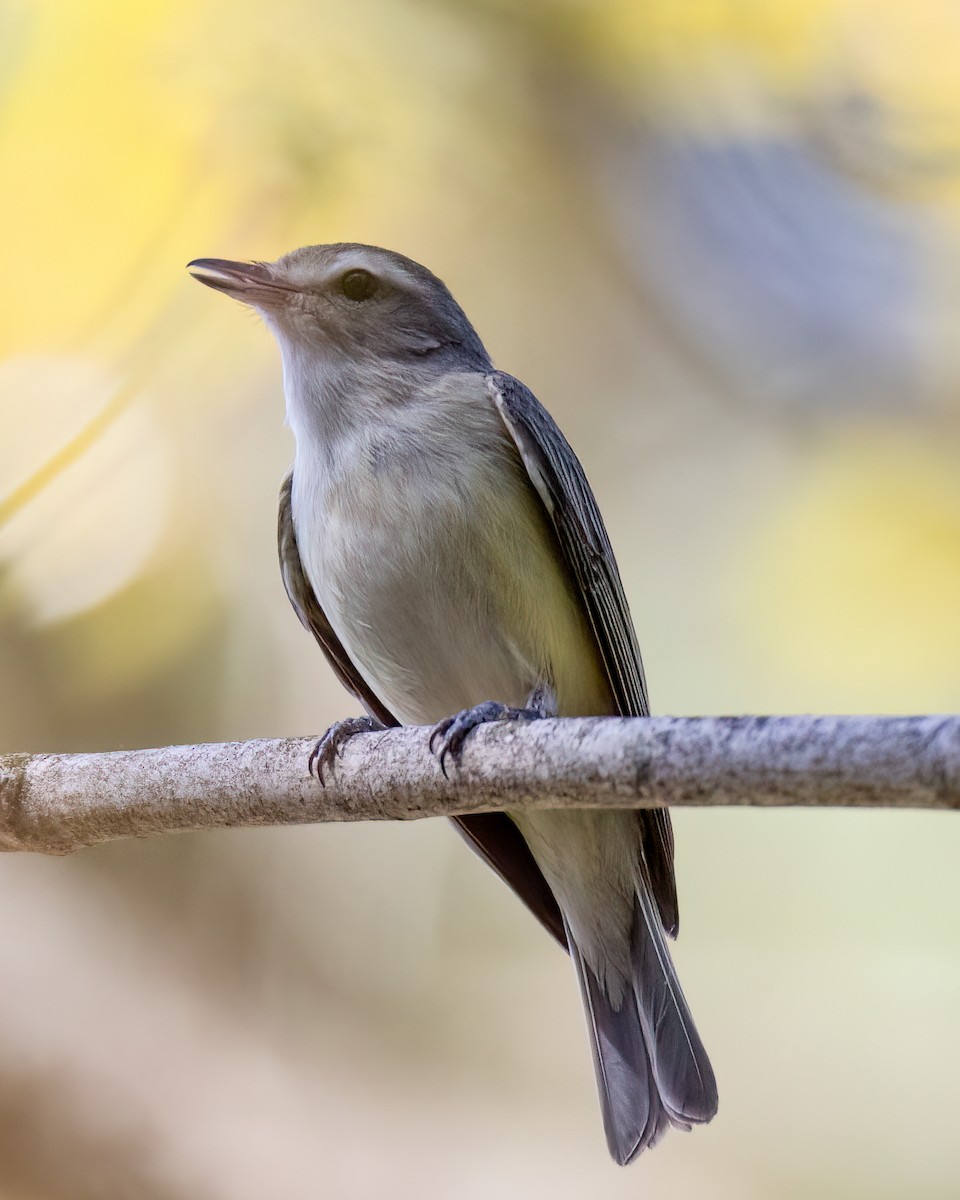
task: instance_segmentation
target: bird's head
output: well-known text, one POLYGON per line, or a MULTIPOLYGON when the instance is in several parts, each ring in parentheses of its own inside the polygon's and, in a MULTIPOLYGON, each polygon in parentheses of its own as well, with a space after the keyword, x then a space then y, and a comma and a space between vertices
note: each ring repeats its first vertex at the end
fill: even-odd
POLYGON ((302 247, 271 263, 196 259, 187 268, 198 281, 250 305, 259 313, 276 337, 286 358, 291 350, 297 358, 316 358, 333 367, 338 359, 358 364, 373 359, 382 367, 390 363, 463 370, 490 370, 490 360, 470 322, 443 282, 421 265, 397 253, 369 245, 344 243, 302 247))

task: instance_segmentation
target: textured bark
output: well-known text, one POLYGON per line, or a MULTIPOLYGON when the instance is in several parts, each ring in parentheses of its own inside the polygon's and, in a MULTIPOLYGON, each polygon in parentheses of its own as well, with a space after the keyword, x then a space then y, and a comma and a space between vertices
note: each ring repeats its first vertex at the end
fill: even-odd
POLYGON ((960 716, 888 717, 797 717, 767 718, 598 718, 484 726, 470 736, 461 764, 446 780, 427 748, 428 730, 414 727, 360 735, 349 742, 325 788, 306 772, 310 740, 257 741, 77 755, 0 755, 0 848, 58 854, 115 838, 211 827, 413 818, 519 808, 761 805, 960 809, 960 716))

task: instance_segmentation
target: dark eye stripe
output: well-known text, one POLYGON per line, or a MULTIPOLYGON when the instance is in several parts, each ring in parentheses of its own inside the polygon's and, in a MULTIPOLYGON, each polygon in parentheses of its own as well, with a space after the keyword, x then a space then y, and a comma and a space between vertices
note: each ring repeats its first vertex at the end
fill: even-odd
POLYGON ((377 280, 371 272, 360 268, 347 271, 340 280, 340 290, 345 297, 355 302, 361 302, 370 298, 376 290, 377 280))

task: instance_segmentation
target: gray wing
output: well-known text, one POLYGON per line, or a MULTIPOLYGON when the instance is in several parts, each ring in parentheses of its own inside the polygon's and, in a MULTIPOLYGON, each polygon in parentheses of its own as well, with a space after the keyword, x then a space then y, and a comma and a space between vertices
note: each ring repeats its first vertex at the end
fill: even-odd
MULTIPOLYGON (((639 648, 614 554, 595 499, 580 462, 552 418, 526 386, 508 374, 493 371, 486 379, 495 403, 550 518, 562 555, 588 614, 618 711, 625 716, 649 716, 646 684, 639 648)), ((646 872, 665 931, 675 938, 678 928, 678 908, 673 866, 673 837, 669 814, 663 809, 638 811, 646 872)))
MULTIPOLYGON (((279 498, 278 545, 282 578, 289 599, 302 624, 316 639, 341 683, 364 707, 369 714, 385 726, 395 727, 401 724, 382 703, 356 669, 325 615, 304 572, 296 540, 292 511, 292 470, 282 482, 279 498)), ((566 948, 563 919, 555 899, 518 829, 505 813, 467 814, 452 819, 473 847, 515 892, 550 933, 566 948)))

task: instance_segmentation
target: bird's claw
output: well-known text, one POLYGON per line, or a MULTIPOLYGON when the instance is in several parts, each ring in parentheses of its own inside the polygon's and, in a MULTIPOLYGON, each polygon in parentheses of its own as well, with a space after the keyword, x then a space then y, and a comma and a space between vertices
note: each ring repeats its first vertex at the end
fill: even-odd
POLYGON ((319 783, 325 788, 324 771, 332 771, 336 761, 340 756, 346 743, 357 734, 381 731, 384 727, 380 722, 370 717, 356 717, 339 721, 332 725, 316 743, 308 759, 308 770, 311 775, 315 773, 319 783))
POLYGON ((543 714, 535 709, 510 707, 495 701, 487 701, 442 720, 435 725, 430 735, 428 745, 430 750, 438 759, 441 770, 445 778, 449 778, 445 761, 449 758, 459 767, 466 739, 474 729, 483 724, 511 720, 525 721, 539 719, 543 714))

